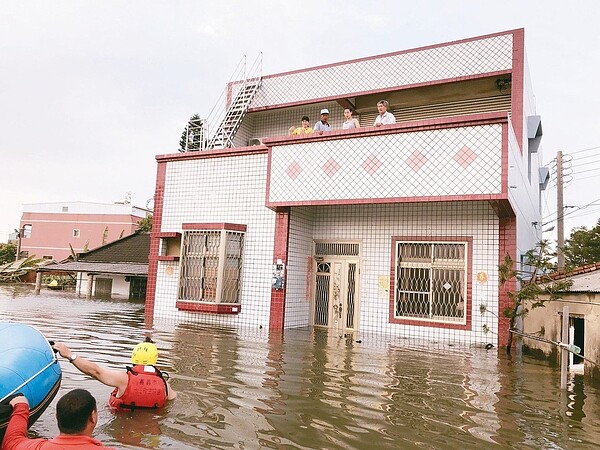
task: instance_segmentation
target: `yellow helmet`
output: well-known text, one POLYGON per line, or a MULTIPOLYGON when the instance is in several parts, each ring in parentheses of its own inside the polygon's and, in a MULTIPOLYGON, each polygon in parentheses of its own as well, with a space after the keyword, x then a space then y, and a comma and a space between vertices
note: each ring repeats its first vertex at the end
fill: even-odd
POLYGON ((132 351, 131 360, 132 364, 137 365, 156 365, 158 357, 158 352, 157 348, 155 344, 150 342, 143 342, 136 345, 132 351))

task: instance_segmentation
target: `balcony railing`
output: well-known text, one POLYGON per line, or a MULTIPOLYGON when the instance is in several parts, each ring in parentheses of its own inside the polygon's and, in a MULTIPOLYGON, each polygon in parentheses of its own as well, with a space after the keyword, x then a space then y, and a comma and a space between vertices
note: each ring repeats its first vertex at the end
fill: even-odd
POLYGON ((269 164, 267 205, 271 207, 284 206, 353 203, 382 203, 408 201, 470 199, 505 199, 506 188, 508 117, 507 113, 488 113, 399 124, 379 128, 367 127, 354 130, 329 132, 322 135, 270 138, 263 141, 269 148, 269 164))

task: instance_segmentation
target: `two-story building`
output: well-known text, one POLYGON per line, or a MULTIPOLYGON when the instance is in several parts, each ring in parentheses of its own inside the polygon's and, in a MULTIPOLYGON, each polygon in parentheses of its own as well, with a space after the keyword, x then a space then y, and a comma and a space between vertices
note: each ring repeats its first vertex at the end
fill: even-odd
POLYGON ((266 76, 254 75, 227 85, 227 111, 213 134, 206 132, 206 150, 156 156, 158 163, 146 309, 147 319, 160 317, 227 327, 267 327, 273 331, 310 326, 326 328, 341 333, 360 332, 463 345, 505 344, 508 325, 501 312, 509 300, 498 280, 498 265, 507 253, 517 260, 540 240, 540 194, 549 176, 540 166, 539 146, 541 127, 528 74, 523 28, 463 40, 266 76), (308 115, 314 125, 323 109, 328 109, 333 131, 290 137, 287 130, 308 115), (378 100, 387 100, 397 123, 374 127, 378 100), (352 108, 361 128, 342 130, 344 108, 352 108))
POLYGON ((32 256, 60 261, 76 253, 84 252, 101 246, 133 233, 137 230, 139 221, 151 214, 150 210, 134 206, 128 203, 103 203, 76 201, 68 202, 52 202, 24 204, 20 225, 20 257, 32 256))

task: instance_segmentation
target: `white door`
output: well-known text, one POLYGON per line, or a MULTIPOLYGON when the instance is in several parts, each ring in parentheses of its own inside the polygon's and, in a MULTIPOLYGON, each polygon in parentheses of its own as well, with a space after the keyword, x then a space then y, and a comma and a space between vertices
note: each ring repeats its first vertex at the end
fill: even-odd
POLYGON ((358 273, 358 259, 338 258, 324 258, 316 263, 316 280, 315 284, 313 324, 318 327, 328 328, 339 332, 352 331, 356 328, 358 305, 358 291, 357 287, 358 273))

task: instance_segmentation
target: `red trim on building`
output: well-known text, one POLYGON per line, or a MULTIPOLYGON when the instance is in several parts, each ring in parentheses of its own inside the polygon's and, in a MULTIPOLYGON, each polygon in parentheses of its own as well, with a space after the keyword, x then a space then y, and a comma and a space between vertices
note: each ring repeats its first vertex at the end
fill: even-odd
MULTIPOLYGON (((290 208, 284 208, 276 212, 273 260, 275 262, 280 259, 287 267, 290 217, 290 208)), ((283 331, 285 319, 285 307, 287 283, 287 269, 284 273, 284 289, 271 289, 271 299, 269 329, 272 331, 283 331)))
POLYGON ((389 307, 389 322, 393 324, 397 324, 435 328, 466 330, 471 331, 472 323, 472 256, 473 238, 468 236, 392 236, 392 246, 390 266, 390 288, 389 292, 390 296, 389 307), (467 267, 466 282, 467 280, 465 305, 466 311, 465 324, 440 322, 428 320, 400 319, 395 317, 395 282, 396 250, 398 241, 418 242, 422 241, 427 242, 464 242, 468 243, 467 267))
POLYGON ((224 230, 242 232, 247 232, 247 225, 242 224, 220 223, 182 223, 182 230, 224 230))
POLYGON ((160 238, 181 238, 181 233, 177 232, 155 232, 157 233, 152 233, 152 237, 153 236, 160 238))
POLYGON ((177 309, 184 311, 199 312, 203 313, 220 314, 239 314, 241 311, 241 305, 239 304, 209 303, 195 302, 177 301, 176 304, 177 309))
POLYGON ((509 146, 508 142, 509 130, 509 123, 504 123, 502 124, 501 163, 501 190, 502 194, 506 197, 508 196, 508 189, 509 161, 509 146))
MULTIPOLYGON (((502 264, 506 255, 509 255, 514 261, 518 261, 517 257, 516 242, 517 223, 515 217, 500 218, 499 225, 499 258, 498 263, 502 264)), ((516 292, 516 280, 514 279, 506 282, 504 286, 498 286, 498 344, 500 346, 505 346, 508 341, 510 319, 503 316, 503 311, 506 307, 513 306, 508 296, 508 292, 516 292)))
POLYGON ((437 196, 420 196, 380 198, 376 199, 368 198, 351 199, 319 200, 300 201, 278 202, 267 202, 266 206, 273 209, 278 207, 299 206, 336 205, 382 204, 403 203, 421 203, 440 202, 463 201, 499 201, 506 200, 506 194, 469 194, 471 195, 437 196))
POLYGON ((267 153, 267 147, 263 145, 257 145, 255 146, 237 147, 233 148, 198 151, 169 154, 158 155, 155 157, 158 162, 169 162, 190 160, 227 157, 242 156, 257 154, 263 154, 267 153))
POLYGON ((524 81, 525 59, 524 29, 518 29, 513 34, 513 66, 511 86, 512 120, 512 124, 521 153, 523 153, 524 121, 524 81))
POLYGON ((160 245, 160 238, 158 235, 161 230, 164 201, 164 192, 166 180, 166 163, 160 161, 157 168, 156 185, 154 199, 153 222, 153 228, 157 232, 151 233, 149 259, 145 306, 145 321, 146 327, 151 327, 153 323, 156 290, 158 263, 158 257, 160 245))

